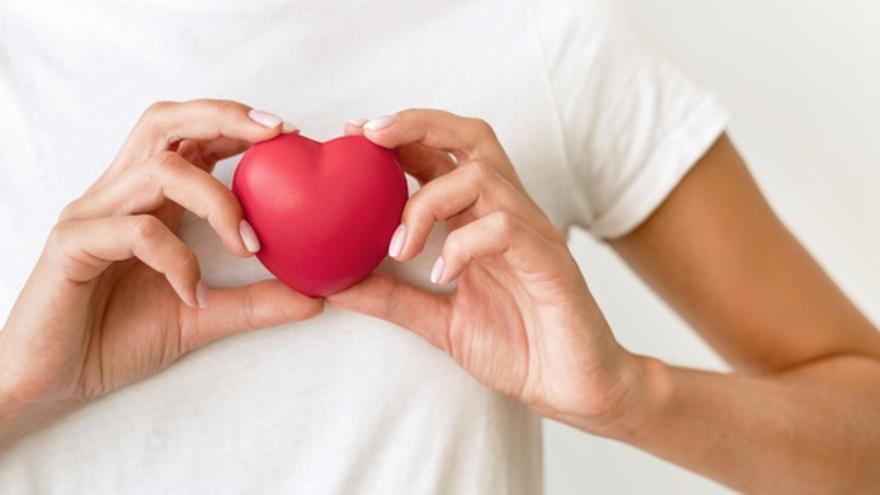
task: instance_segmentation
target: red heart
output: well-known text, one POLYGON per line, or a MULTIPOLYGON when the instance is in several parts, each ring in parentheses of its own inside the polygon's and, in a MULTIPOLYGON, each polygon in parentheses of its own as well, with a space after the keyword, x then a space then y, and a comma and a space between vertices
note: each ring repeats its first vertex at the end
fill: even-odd
POLYGON ((232 189, 242 205, 246 219, 251 223, 261 242, 261 249, 256 255, 268 270, 290 287, 309 296, 325 296, 343 290, 367 276, 385 257, 391 237, 399 222, 408 194, 406 180, 395 153, 359 136, 345 136, 321 143, 296 134, 284 134, 271 140, 256 144, 245 153, 235 172, 232 189))

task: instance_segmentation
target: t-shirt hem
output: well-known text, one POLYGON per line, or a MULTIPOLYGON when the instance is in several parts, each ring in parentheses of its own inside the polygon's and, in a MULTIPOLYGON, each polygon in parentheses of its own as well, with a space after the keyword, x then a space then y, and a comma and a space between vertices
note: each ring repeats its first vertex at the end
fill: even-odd
POLYGON ((623 192, 607 211, 591 223, 589 230, 593 236, 603 239, 611 239, 621 237, 632 231, 648 218, 662 203, 687 173, 718 139, 727 126, 730 114, 722 107, 714 96, 709 96, 691 114, 684 124, 666 138, 635 180, 623 192))

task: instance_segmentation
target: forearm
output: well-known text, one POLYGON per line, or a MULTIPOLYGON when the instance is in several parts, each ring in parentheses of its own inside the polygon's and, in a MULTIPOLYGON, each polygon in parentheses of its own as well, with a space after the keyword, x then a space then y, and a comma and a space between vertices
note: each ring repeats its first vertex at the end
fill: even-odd
POLYGON ((30 433, 43 427, 59 417, 77 408, 81 403, 75 400, 52 397, 41 397, 40 392, 40 380, 33 377, 29 380, 14 371, 10 365, 12 358, 5 353, 9 348, 7 341, 8 333, 5 329, 0 332, 0 401, 0 455, 21 438, 30 433))
POLYGON ((45 411, 28 410, 12 393, 8 391, 9 383, 2 383, 0 387, 0 456, 4 453, 7 449, 23 436, 39 427, 39 425, 49 421, 49 414, 45 411))
POLYGON ((880 361, 865 357, 843 356, 820 360, 784 373, 761 377, 732 374, 721 374, 671 367, 650 358, 639 358, 642 371, 639 390, 628 398, 630 403, 614 428, 603 433, 749 493, 851 493, 876 492, 880 487, 880 470, 876 467, 880 454, 880 361))

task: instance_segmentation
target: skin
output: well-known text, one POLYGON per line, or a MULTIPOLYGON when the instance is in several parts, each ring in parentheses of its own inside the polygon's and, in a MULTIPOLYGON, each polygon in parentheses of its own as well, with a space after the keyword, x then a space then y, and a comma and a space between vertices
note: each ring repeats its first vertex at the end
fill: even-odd
POLYGON ((727 136, 722 136, 650 218, 628 235, 611 241, 611 247, 737 369, 733 374, 722 374, 672 367, 652 358, 632 354, 617 343, 569 253, 563 236, 527 195, 490 127, 484 122, 429 110, 409 110, 347 131, 362 134, 380 145, 399 149, 403 165, 424 184, 408 201, 403 217, 407 238, 396 259, 404 263, 418 254, 433 223, 446 220, 451 231, 443 247, 439 283, 458 282, 451 294, 434 294, 380 274, 328 299, 331 303, 383 318, 421 334, 490 388, 521 401, 543 415, 588 432, 627 442, 742 491, 761 493, 876 493, 880 488, 880 420, 880 334, 833 283, 772 212, 727 136))
MULTIPOLYGON (((565 238, 527 193, 488 123, 435 110, 407 110, 389 117, 349 124, 345 130, 397 150, 405 169, 423 184, 407 203, 391 254, 402 263, 419 254, 434 223, 445 220, 451 230, 432 274, 438 284, 457 282, 453 291, 438 295, 379 273, 328 299, 329 303, 385 319, 422 335, 489 388, 523 402, 539 413, 591 433, 624 441, 743 491, 778 493, 869 493, 880 489, 880 476, 872 461, 880 456, 880 425, 874 412, 880 408, 880 339, 876 330, 841 293, 772 213, 727 137, 722 137, 650 218, 630 234, 610 242, 614 249, 736 368, 736 373, 720 374, 672 367, 650 357, 634 355, 618 344, 568 250, 565 238)), ((145 187, 135 172, 179 155, 189 161, 173 170, 209 170, 213 160, 282 131, 253 125, 243 104, 204 102, 162 105, 147 112, 107 174, 64 214, 0 336, 0 362, 8 363, 0 377, 0 435, 9 442, 14 432, 31 430, 83 402, 157 371, 182 353, 237 331, 305 318, 320 311, 321 304, 268 281, 245 288, 206 291, 199 308, 197 264, 161 262, 187 249, 172 235, 177 215, 167 198, 207 219, 233 253, 249 255, 241 236, 240 207, 215 187, 208 174, 148 174, 153 192, 148 201, 130 199, 145 187), (148 216, 162 221, 120 220, 148 216)))
POLYGON ((230 252, 241 257, 252 256, 241 234, 250 228, 242 224, 242 210, 234 195, 209 172, 217 160, 244 151, 251 143, 277 136, 285 126, 278 118, 269 118, 270 127, 252 120, 249 107, 230 101, 200 100, 184 103, 159 102, 150 107, 138 122, 110 167, 86 193, 63 210, 0 335, 0 447, 89 401, 161 371, 185 353, 234 333, 307 318, 320 312, 324 302, 298 294, 274 279, 236 288, 208 289, 200 280, 199 265, 192 251, 174 234, 184 208, 209 222, 230 252))

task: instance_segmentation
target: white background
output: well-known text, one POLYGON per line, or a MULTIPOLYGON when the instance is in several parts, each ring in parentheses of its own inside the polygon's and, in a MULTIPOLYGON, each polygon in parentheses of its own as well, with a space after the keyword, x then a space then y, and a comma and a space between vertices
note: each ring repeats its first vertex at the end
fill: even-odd
MULTIPOLYGON (((880 94, 880 3, 870 0, 837 2, 814 0, 620 0, 687 70, 718 94, 735 116, 729 131, 775 210, 825 268, 875 323, 880 322, 880 94)), ((545 479, 548 495, 595 493, 728 493, 723 487, 629 447, 595 438, 555 423, 545 422, 545 479)), ((723 370, 723 363, 673 314, 648 292, 608 249, 575 232, 571 246, 620 341, 633 351, 655 355, 673 363, 723 370)))

